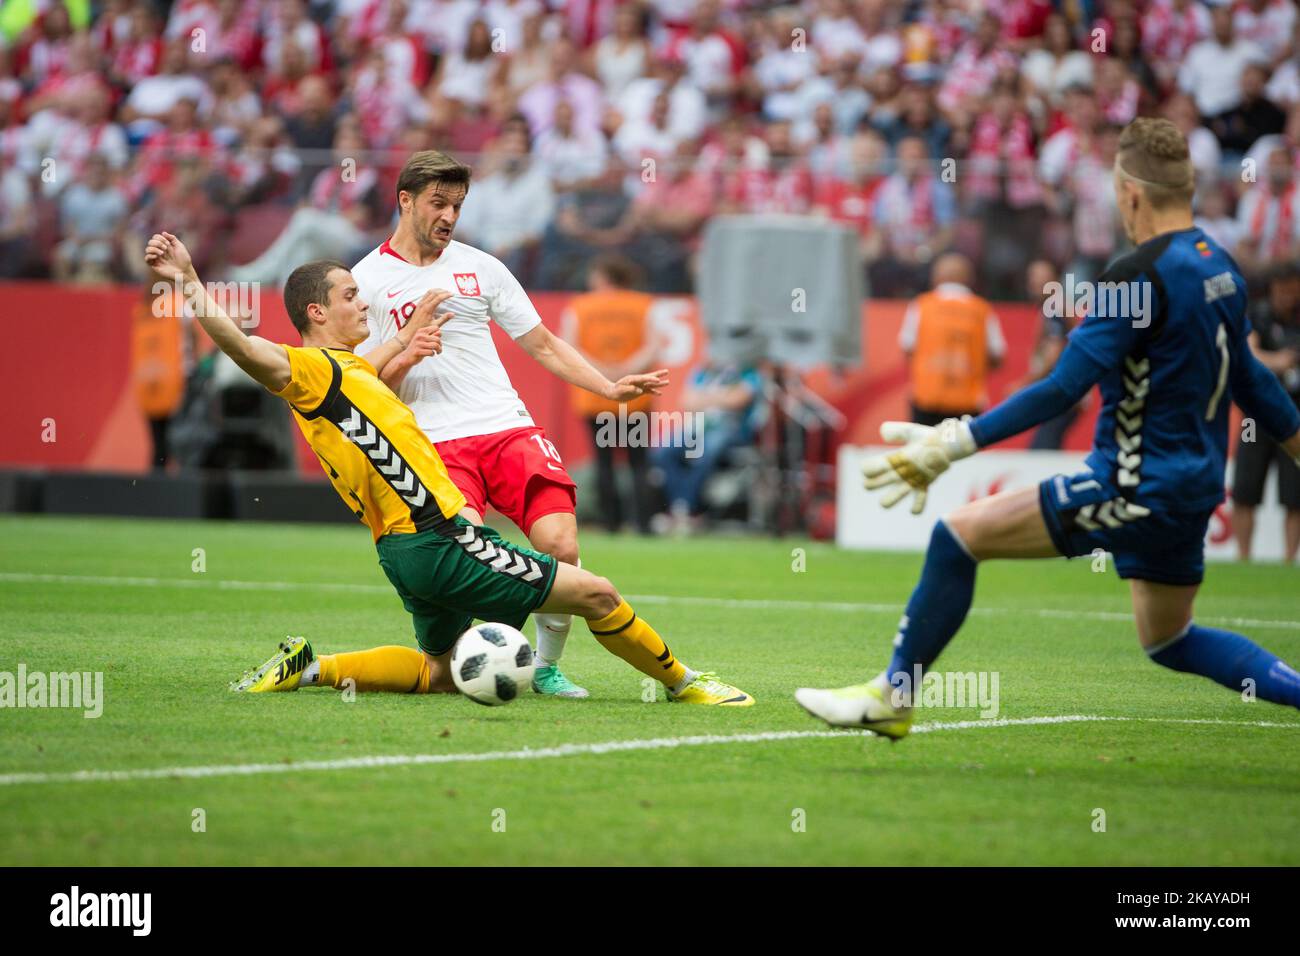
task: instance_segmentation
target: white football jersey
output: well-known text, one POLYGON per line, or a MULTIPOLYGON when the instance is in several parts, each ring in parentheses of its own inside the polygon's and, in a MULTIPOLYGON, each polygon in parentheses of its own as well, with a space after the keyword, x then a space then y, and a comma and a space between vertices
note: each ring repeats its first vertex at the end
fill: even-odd
POLYGON ((519 338, 542 322, 520 283, 496 257, 453 239, 433 263, 417 267, 393 251, 387 241, 366 256, 351 270, 367 308, 371 336, 355 350, 362 356, 391 339, 409 319, 421 297, 431 289, 447 289, 455 294, 438 308, 455 314, 441 329, 443 352, 420 361, 408 372, 397 393, 414 412, 419 425, 434 443, 534 425, 532 418, 508 378, 493 341, 488 321, 498 323, 512 338, 519 338))

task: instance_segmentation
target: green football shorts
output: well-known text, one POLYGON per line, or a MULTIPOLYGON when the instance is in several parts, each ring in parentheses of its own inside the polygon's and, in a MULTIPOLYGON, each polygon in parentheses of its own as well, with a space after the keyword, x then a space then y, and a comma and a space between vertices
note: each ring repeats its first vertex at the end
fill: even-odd
POLYGON ((552 588, 558 565, 554 557, 506 542, 491 528, 475 525, 458 516, 421 532, 386 534, 376 542, 380 564, 413 618, 418 646, 428 654, 439 655, 447 652, 475 618, 521 628, 530 613, 545 602, 552 588))

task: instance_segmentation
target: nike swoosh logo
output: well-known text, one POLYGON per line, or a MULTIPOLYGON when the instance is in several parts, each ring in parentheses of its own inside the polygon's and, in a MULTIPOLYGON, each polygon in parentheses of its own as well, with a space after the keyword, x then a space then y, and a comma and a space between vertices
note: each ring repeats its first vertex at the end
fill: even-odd
POLYGON ((387 297, 391 299, 392 298, 400 294, 406 290, 397 290, 399 291, 387 293, 387 297))

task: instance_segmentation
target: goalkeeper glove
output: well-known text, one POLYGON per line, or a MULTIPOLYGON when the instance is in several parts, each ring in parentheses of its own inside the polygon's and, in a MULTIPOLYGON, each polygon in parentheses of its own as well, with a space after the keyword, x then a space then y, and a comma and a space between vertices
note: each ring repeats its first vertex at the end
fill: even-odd
POLYGON ((916 492, 911 508, 912 514, 920 514, 926 503, 928 486, 955 461, 970 456, 978 450, 967 420, 948 418, 935 427, 904 422, 888 421, 881 425, 881 437, 887 443, 905 445, 900 450, 886 455, 873 456, 862 465, 867 490, 885 489, 881 499, 882 507, 890 508, 912 492, 916 492))

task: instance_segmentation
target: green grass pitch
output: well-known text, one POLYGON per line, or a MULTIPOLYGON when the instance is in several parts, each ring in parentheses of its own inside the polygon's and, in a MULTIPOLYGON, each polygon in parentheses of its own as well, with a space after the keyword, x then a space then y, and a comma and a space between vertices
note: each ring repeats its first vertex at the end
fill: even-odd
MULTIPOLYGON (((1300 715, 1147 663, 1127 618, 1127 588, 1086 561, 989 564, 980 570, 975 612, 940 662, 944 670, 998 672, 1001 718, 1103 715, 1131 720, 937 729, 897 744, 858 735, 764 738, 695 745, 587 751, 529 759, 523 752, 578 744, 823 730, 791 701, 794 688, 852 683, 879 671, 921 557, 854 553, 807 542, 716 538, 682 541, 584 535, 584 564, 611 578, 691 666, 713 669, 757 696, 753 709, 725 710, 642 702, 642 677, 600 648, 579 621, 570 637, 565 669, 594 693, 585 703, 526 697, 503 708, 484 708, 454 696, 359 695, 349 704, 333 689, 264 696, 233 696, 226 683, 267 656, 286 634, 306 635, 321 653, 412 641, 409 623, 361 528, 11 516, 0 521, 0 671, 103 671, 105 710, 97 720, 68 709, 0 709, 0 864, 1083 864, 1300 864, 1300 715), (11 775, 272 764, 284 772, 76 781, 11 782, 11 775), (487 760, 314 770, 296 765, 386 755, 461 755, 510 754, 487 760)), ((1300 660, 1300 571, 1276 566, 1211 566, 1197 612, 1203 623, 1229 622, 1292 662, 1300 660)), ((978 721, 974 709, 923 710, 922 724, 978 721)))

